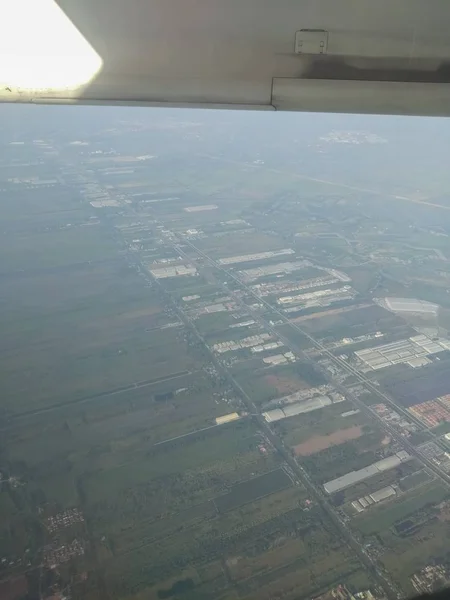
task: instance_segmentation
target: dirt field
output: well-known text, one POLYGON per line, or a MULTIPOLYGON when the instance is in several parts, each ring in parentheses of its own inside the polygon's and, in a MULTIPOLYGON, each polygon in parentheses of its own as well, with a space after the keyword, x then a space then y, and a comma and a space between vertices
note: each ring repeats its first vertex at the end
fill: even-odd
POLYGON ((330 316, 358 309, 371 307, 373 305, 367 304, 359 304, 357 305, 345 306, 341 308, 327 310, 310 314, 304 315, 297 317, 291 319, 292 322, 299 322, 313 319, 322 318, 325 316, 330 316))
POLYGON ((264 381, 268 384, 267 385, 275 389, 282 395, 288 395, 297 391, 310 387, 307 383, 303 381, 299 378, 286 376, 278 376, 274 374, 263 376, 264 381))
POLYGON ((354 426, 346 429, 334 432, 328 435, 319 436, 314 436, 302 443, 294 447, 294 451, 297 456, 306 456, 311 455, 332 446, 341 444, 347 441, 359 438, 362 434, 362 428, 359 426, 354 426))

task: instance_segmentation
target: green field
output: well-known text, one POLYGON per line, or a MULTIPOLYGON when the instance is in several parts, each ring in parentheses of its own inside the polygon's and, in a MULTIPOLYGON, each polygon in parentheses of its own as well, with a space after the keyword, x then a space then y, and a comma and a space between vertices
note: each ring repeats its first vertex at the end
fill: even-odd
POLYGON ((437 504, 448 497, 448 491, 443 487, 437 484, 433 484, 419 489, 414 493, 409 494, 396 501, 385 506, 376 507, 371 509, 366 516, 357 517, 354 521, 356 527, 365 535, 371 535, 389 528, 396 522, 406 518, 423 509, 437 504))

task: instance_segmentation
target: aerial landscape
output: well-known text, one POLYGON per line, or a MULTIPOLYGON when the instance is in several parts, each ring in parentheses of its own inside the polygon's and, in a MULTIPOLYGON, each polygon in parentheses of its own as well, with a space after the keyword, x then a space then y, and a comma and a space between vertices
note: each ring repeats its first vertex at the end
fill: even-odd
POLYGON ((0 107, 1 308, 0 483, 0 600, 159 600, 395 600, 450 585, 450 172, 447 163, 450 129, 448 120, 339 115, 290 115, 185 110, 11 105, 0 107))

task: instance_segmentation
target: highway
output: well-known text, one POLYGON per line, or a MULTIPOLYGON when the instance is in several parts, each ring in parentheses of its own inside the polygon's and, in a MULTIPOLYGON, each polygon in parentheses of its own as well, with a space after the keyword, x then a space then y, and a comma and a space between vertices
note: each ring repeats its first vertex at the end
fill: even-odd
MULTIPOLYGON (((331 384, 341 393, 348 398, 362 411, 373 419, 377 420, 383 429, 406 450, 425 464, 446 486, 450 487, 450 476, 441 469, 414 446, 394 428, 383 420, 377 413, 373 411, 352 392, 339 382, 335 381, 327 370, 321 367, 308 356, 294 343, 284 336, 255 311, 251 311, 254 317, 266 328, 270 330, 289 348, 294 351, 304 359, 320 369, 327 381, 331 384)), ((284 323, 288 324, 308 339, 321 353, 325 355, 337 366, 357 378, 359 382, 379 396, 381 401, 389 405, 393 409, 404 414, 409 420, 413 420, 409 414, 396 404, 385 394, 354 368, 343 360, 336 356, 295 323, 290 320, 278 309, 259 296, 233 273, 224 268, 204 252, 198 248, 190 241, 184 240, 185 244, 189 245, 199 256, 209 261, 210 265, 224 273, 228 279, 232 278, 241 288, 254 297, 257 302, 264 305, 273 313, 277 314, 284 323)), ((233 294, 229 289, 228 293, 233 294)))
MULTIPOLYGON (((261 429, 271 444, 281 455, 289 466, 313 497, 324 510, 340 533, 359 558, 361 562, 368 570, 386 594, 387 598, 391 600, 403 597, 402 592, 390 578, 387 572, 378 565, 354 535, 345 522, 332 506, 323 492, 311 479, 305 470, 285 447, 282 441, 273 431, 252 400, 241 386, 211 350, 191 319, 176 305, 171 297, 163 288, 158 280, 153 280, 160 286, 162 293, 166 295, 179 316, 194 333, 199 340, 205 345, 217 370, 224 375, 244 402, 246 408, 256 419, 261 429)), ((216 267, 215 261, 189 243, 196 252, 216 267)), ((183 253, 186 259, 192 262, 192 258, 185 254, 177 244, 177 251, 183 253)), ((224 287, 228 294, 232 294, 239 303, 243 302, 229 290, 224 287)), ((265 320, 263 324, 266 328, 273 329, 265 320)), ((254 315, 256 319, 261 319, 260 315, 254 315)), ((228 274, 225 268, 221 270, 228 274)), ((279 337, 279 333, 273 332, 279 337)), ((178 243, 182 243, 181 238, 178 243)))

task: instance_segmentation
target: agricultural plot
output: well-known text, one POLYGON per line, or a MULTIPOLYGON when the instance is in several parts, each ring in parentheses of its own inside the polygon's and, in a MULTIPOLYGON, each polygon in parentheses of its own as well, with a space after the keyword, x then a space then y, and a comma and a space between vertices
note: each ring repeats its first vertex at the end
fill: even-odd
POLYGON ((407 375, 405 371, 394 372, 383 380, 383 385, 386 391, 399 403, 406 408, 450 393, 449 360, 446 354, 443 359, 423 367, 416 372, 407 375))
POLYGON ((293 447, 294 451, 297 456, 309 456, 333 446, 337 446, 351 440, 355 440, 359 438, 364 434, 361 426, 356 425, 351 427, 330 433, 330 434, 314 436, 302 443, 293 447))
POLYGON ((399 482, 400 489, 405 492, 406 492, 426 483, 431 480, 431 476, 429 472, 424 469, 413 473, 412 474, 402 478, 399 482))
POLYGON ((159 298, 143 286, 135 273, 120 258, 108 262, 82 265, 63 273, 32 274, 7 279, 3 286, 3 310, 0 319, 3 334, 0 346, 2 350, 2 388, 5 399, 1 409, 8 415, 21 415, 44 408, 86 399, 94 395, 181 374, 195 367, 195 359, 189 355, 182 327, 166 327, 174 321, 163 312, 159 298))
POLYGON ((260 476, 237 484, 232 487, 231 491, 224 495, 214 498, 214 502, 219 512, 226 512, 234 509, 275 492, 279 491, 291 485, 291 480, 284 470, 278 469, 274 471, 260 476))
POLYGON ((108 475, 99 473, 84 484, 92 521, 98 536, 105 536, 109 554, 105 556, 106 575, 108 586, 122 588, 121 578, 130 570, 126 585, 136 592, 143 586, 150 587, 179 570, 193 567, 205 561, 217 560, 227 548, 233 552, 241 543, 253 544, 253 530, 272 531, 274 536, 285 511, 292 511, 305 496, 302 488, 285 488, 292 483, 281 469, 272 470, 278 459, 272 454, 260 455, 255 427, 250 422, 226 426, 166 445, 158 446, 150 453, 146 451, 140 461, 129 465, 120 473, 113 468, 108 475), (139 573, 139 566, 145 562, 152 566, 145 574, 145 581, 139 573), (250 474, 262 474, 249 480, 250 474))

